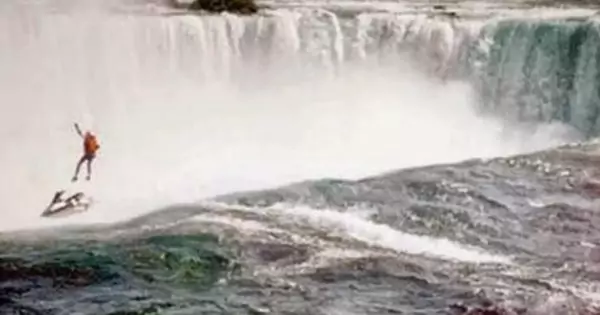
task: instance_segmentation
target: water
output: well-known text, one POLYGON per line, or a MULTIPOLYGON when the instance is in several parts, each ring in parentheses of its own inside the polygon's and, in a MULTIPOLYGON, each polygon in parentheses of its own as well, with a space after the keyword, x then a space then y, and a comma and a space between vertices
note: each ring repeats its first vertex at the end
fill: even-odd
POLYGON ((458 3, 453 8, 469 16, 460 19, 431 15, 433 9, 422 4, 372 4, 379 12, 349 3, 313 3, 294 9, 291 2, 279 2, 258 17, 175 15, 155 4, 49 1, 0 4, 0 101, 5 105, 0 120, 0 137, 8 144, 0 159, 6 179, 1 186, 0 228, 5 231, 89 223, 106 225, 53 232, 37 231, 4 235, 0 270, 5 313, 45 311, 52 314, 137 314, 256 313, 365 314, 387 312, 443 312, 453 303, 517 305, 533 313, 567 307, 572 314, 593 307, 597 286, 594 266, 599 244, 592 180, 595 145, 554 152, 554 146, 597 136, 596 23, 591 9, 517 9, 506 3, 493 12, 483 3, 458 3), (38 217, 56 190, 66 187, 86 190, 98 201, 90 212, 64 219, 49 220, 38 217), (76 121, 98 133, 101 149, 90 183, 69 184, 81 146, 71 124, 76 121), (545 150, 513 161, 509 155, 545 150), (270 187, 311 180, 273 191, 270 187), (459 163, 470 158, 500 158, 459 163))
POLYGON ((535 136, 534 147, 526 136, 506 134, 502 121, 480 117, 473 108, 479 103, 471 85, 464 82, 442 82, 433 75, 455 63, 476 29, 469 23, 454 29, 448 21, 432 21, 418 15, 400 19, 368 14, 345 21, 326 11, 302 10, 277 10, 259 18, 144 15, 115 13, 89 9, 49 9, 45 7, 4 5, 2 47, 11 47, 10 53, 2 56, 2 98, 12 109, 2 116, 2 136, 15 145, 1 158, 11 179, 2 188, 2 207, 11 219, 2 225, 3 229, 50 224, 37 218, 38 210, 44 207, 54 190, 67 186, 81 147, 71 125, 75 120, 97 132, 103 149, 95 165, 94 184, 89 187, 100 202, 98 210, 72 220, 79 222, 105 222, 126 218, 172 202, 192 201, 218 193, 269 186, 286 182, 326 176, 359 177, 395 168, 511 153, 554 145, 562 140, 541 133, 535 136), (384 23, 394 23, 405 31, 386 31, 384 23), (391 46, 398 38, 405 38, 401 45, 391 46))

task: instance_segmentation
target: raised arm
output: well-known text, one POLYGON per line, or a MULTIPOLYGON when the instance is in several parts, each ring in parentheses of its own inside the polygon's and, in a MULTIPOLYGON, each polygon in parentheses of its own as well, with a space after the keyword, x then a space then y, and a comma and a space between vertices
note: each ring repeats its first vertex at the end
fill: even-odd
POLYGON ((78 124, 76 123, 74 123, 74 128, 75 126, 76 132, 80 135, 78 136, 83 137, 83 135, 80 129, 78 124))

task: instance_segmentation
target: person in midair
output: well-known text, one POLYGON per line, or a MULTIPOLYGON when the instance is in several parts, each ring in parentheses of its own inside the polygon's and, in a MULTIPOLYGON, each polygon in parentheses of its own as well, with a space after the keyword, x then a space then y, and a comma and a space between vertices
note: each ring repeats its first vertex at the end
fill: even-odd
POLYGON ((91 173, 91 164, 95 157, 97 151, 100 147, 96 138, 90 131, 86 131, 85 134, 82 133, 77 122, 74 125, 77 132, 83 139, 83 146, 84 152, 82 156, 77 164, 74 176, 73 175, 72 181, 77 181, 80 168, 83 163, 87 161, 87 175, 86 179, 90 181, 91 173))

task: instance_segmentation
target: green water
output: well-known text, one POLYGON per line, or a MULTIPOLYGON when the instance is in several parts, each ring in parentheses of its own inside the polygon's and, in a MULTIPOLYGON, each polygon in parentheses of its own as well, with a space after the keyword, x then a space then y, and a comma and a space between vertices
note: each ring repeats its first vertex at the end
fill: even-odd
POLYGON ((73 309, 103 306, 103 314, 147 314, 162 313, 173 308, 189 308, 195 304, 219 308, 217 303, 209 298, 219 287, 215 285, 219 280, 224 279, 236 268, 235 260, 214 235, 200 234, 196 235, 162 235, 108 242, 82 241, 49 242, 32 245, 9 243, 2 244, 4 254, 0 258, 0 288, 5 306, 21 311, 31 308, 59 313, 61 305, 70 304, 73 309))
POLYGON ((520 120, 533 121, 559 121, 569 123, 587 136, 600 134, 599 114, 600 94, 600 72, 597 68, 600 64, 600 26, 595 21, 563 20, 507 20, 489 24, 482 30, 482 38, 492 43, 486 61, 477 69, 478 87, 482 99, 488 108, 520 120))

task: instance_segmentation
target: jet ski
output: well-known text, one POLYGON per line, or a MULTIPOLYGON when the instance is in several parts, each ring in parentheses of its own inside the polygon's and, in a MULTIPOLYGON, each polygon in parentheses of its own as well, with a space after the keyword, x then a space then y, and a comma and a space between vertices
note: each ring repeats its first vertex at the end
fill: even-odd
POLYGON ((42 212, 41 217, 50 217, 71 215, 72 214, 87 211, 90 206, 91 206, 92 202, 91 198, 87 197, 83 192, 77 192, 66 198, 63 198, 66 192, 65 190, 61 190, 56 192, 52 200, 46 209, 42 212))

